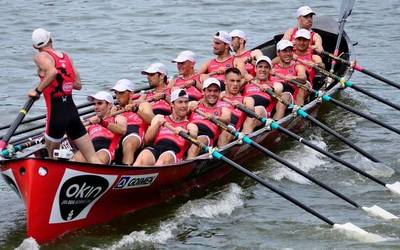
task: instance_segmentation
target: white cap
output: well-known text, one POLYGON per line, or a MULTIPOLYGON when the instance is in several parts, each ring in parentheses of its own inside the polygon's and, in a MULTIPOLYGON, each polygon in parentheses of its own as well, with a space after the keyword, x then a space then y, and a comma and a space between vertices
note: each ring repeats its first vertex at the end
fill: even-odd
POLYGON ((237 37, 244 39, 246 41, 247 41, 247 37, 245 33, 246 32, 244 32, 240 30, 234 30, 232 31, 228 34, 232 37, 230 38, 237 37))
POLYGON ((297 17, 304 16, 306 16, 310 14, 311 13, 315 15, 315 12, 308 6, 300 6, 302 7, 298 8, 297 13, 297 17))
POLYGON ((93 102, 94 100, 98 100, 105 101, 109 103, 113 104, 113 98, 111 94, 105 91, 100 91, 95 94, 96 95, 91 95, 87 97, 87 100, 93 102))
POLYGON ((277 51, 283 50, 288 47, 294 47, 292 43, 293 42, 288 41, 290 40, 283 39, 281 40, 277 43, 277 51))
POLYGON ((195 53, 189 50, 185 50, 185 51, 180 52, 177 57, 173 60, 171 61, 174 63, 179 63, 187 61, 196 62, 196 57, 195 53))
POLYGON ((173 90, 170 97, 171 103, 175 101, 180 98, 184 98, 189 99, 189 97, 187 93, 184 89, 178 88, 178 89, 173 90))
POLYGON ((133 89, 133 84, 130 80, 126 79, 121 79, 117 81, 115 85, 111 90, 114 90, 119 92, 123 92, 128 90, 128 91, 132 92, 134 88, 133 89))
POLYGON ((141 72, 143 75, 157 73, 161 73, 167 76, 167 71, 165 65, 161 63, 153 63, 146 69, 141 72))
POLYGON ((225 43, 230 45, 231 43, 231 36, 225 31, 219 31, 214 35, 214 39, 215 38, 225 43))
POLYGON ((51 38, 51 33, 42 28, 38 28, 34 30, 32 34, 32 38, 33 46, 36 48, 41 48, 47 45, 47 44, 51 38))
POLYGON ((311 36, 310 31, 306 29, 301 29, 297 30, 295 37, 295 39, 299 37, 301 37, 309 40, 311 36))
POLYGON ((207 78, 203 83, 203 90, 207 88, 213 84, 217 85, 220 89, 221 87, 220 81, 216 78, 210 77, 211 78, 207 78))
POLYGON ((263 55, 264 56, 260 56, 257 60, 256 63, 256 67, 260 62, 264 61, 268 63, 271 68, 272 68, 272 63, 271 59, 267 56, 263 55))

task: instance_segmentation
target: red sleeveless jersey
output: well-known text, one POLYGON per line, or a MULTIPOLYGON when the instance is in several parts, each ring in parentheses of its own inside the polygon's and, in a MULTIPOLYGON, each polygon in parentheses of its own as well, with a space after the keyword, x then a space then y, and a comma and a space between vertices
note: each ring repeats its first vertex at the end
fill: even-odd
MULTIPOLYGON (((196 113, 197 112, 193 112, 190 117, 189 120, 193 123, 197 125, 202 125, 207 127, 213 134, 213 138, 210 138, 211 142, 212 146, 214 141, 219 136, 220 132, 220 130, 218 126, 206 118, 201 115, 196 113)), ((202 103, 200 103, 197 108, 204 113, 210 114, 217 117, 221 116, 222 112, 222 107, 218 105, 218 103, 213 107, 207 107, 202 103)))
MULTIPOLYGON (((308 52, 304 55, 298 55, 296 54, 298 59, 299 59, 306 62, 313 62, 313 55, 311 51, 306 51, 308 52)), ((313 84, 313 80, 315 76, 315 72, 313 68, 308 66, 306 66, 306 70, 309 82, 310 82, 312 88, 313 84)))
MULTIPOLYGON (((254 77, 256 76, 256 72, 255 67, 252 63, 246 61, 245 66, 246 71, 254 77)), ((245 61, 251 57, 251 51, 246 51, 240 55, 235 55, 236 58, 239 58, 245 61)))
POLYGON ((143 138, 144 134, 147 129, 148 126, 144 121, 137 113, 130 111, 120 114, 125 117, 127 121, 127 126, 133 125, 138 127, 138 134, 140 138, 143 138))
MULTIPOLYGON (((217 103, 217 105, 221 107, 225 107, 231 110, 231 124, 233 124, 237 130, 240 130, 246 118, 245 113, 244 113, 227 102, 222 101, 217 103)), ((234 97, 229 97, 225 96, 224 98, 229 99, 227 100, 233 101, 235 100, 241 103, 243 103, 244 99, 244 96, 240 95, 238 95, 234 97)))
MULTIPOLYGON (((262 91, 257 85, 252 83, 249 83, 244 86, 243 92, 243 96, 247 97, 251 97, 253 98, 255 102, 255 106, 264 106, 268 114, 269 117, 271 113, 276 104, 276 100, 271 97, 268 93, 262 91)), ((266 84, 270 86, 271 87, 273 87, 273 84, 271 82, 267 81, 268 82, 259 82, 260 85, 266 84)))
MULTIPOLYGON (((309 45, 310 47, 314 45, 314 38, 315 32, 311 30, 310 31, 310 41, 309 45)), ((298 30, 298 27, 295 27, 293 30, 292 34, 290 38, 290 42, 291 41, 295 40, 295 36, 298 30)))
MULTIPOLYGON (((200 75, 198 74, 196 74, 192 76, 186 79, 185 80, 182 76, 178 76, 175 80, 175 84, 174 86, 178 87, 183 88, 185 84, 190 83, 194 80, 197 82, 200 82, 200 75)), ((189 96, 190 100, 200 100, 203 96, 202 92, 194 86, 190 86, 189 88, 186 88, 186 91, 189 96)))
MULTIPOLYGON (((211 73, 220 69, 221 68, 226 69, 234 67, 234 56, 230 56, 222 62, 218 62, 215 58, 211 60, 208 66, 207 73, 211 73)), ((224 73, 219 75, 215 75, 211 76, 214 77, 221 81, 225 81, 225 77, 224 73)))
MULTIPOLYGON (((289 67, 284 68, 279 65, 278 63, 273 65, 273 68, 274 72, 282 75, 297 76, 296 65, 297 65, 293 60, 289 66, 289 67)), ((279 82, 284 83, 284 80, 276 76, 271 76, 271 82, 279 82)))
MULTIPOLYGON (((89 136, 92 140, 98 138, 104 138, 110 140, 111 142, 108 149, 111 154, 112 161, 114 158, 116 149, 118 148, 121 135, 113 133, 113 132, 99 124, 94 124, 89 126, 87 130, 89 135, 89 136)), ((106 117, 104 120, 110 123, 115 123, 115 118, 113 117, 106 117)))
MULTIPOLYGON (((172 113, 171 107, 169 103, 165 100, 163 99, 162 99, 152 102, 152 109, 154 114, 168 115, 172 113)), ((153 92, 149 92, 146 96, 146 101, 152 101, 155 93, 153 92)), ((170 89, 163 90, 166 95, 170 95, 170 89)))

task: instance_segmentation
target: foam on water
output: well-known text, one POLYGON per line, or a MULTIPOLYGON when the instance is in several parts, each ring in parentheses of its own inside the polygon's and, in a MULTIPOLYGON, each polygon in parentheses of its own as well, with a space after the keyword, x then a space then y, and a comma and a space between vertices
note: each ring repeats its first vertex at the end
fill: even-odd
POLYGON ((333 229, 338 231, 342 233, 347 237, 349 238, 358 240, 362 242, 371 243, 375 243, 384 241, 389 240, 377 234, 371 233, 368 232, 360 228, 349 222, 348 223, 342 224, 334 224, 333 229))
POLYGON ((361 155, 357 154, 356 159, 360 158, 359 159, 357 165, 360 168, 373 176, 378 177, 391 177, 395 172, 392 168, 382 163, 379 163, 373 162, 366 158, 361 155))
POLYGON ((41 248, 34 238, 31 237, 29 238, 24 239, 22 243, 16 248, 14 249, 17 250, 37 250, 41 248))
MULTIPOLYGON (((161 223, 158 230, 152 233, 148 233, 144 231, 135 231, 125 236, 119 241, 107 248, 111 250, 125 248, 133 244, 142 243, 147 244, 145 243, 165 244, 167 240, 172 238, 177 234, 178 226, 183 224, 189 217, 194 216, 202 218, 214 218, 223 215, 229 215, 237 208, 243 206, 243 201, 241 197, 243 192, 241 188, 236 184, 230 184, 229 190, 218 197, 214 199, 202 199, 191 201, 189 201, 178 210, 176 216, 172 219, 161 223)), ((99 249, 98 247, 93 249, 99 249)))

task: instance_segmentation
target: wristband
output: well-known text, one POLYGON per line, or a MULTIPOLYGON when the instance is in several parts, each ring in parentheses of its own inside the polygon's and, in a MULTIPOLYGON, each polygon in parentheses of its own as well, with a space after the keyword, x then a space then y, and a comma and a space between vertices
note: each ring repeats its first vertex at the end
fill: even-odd
POLYGON ((42 91, 40 91, 39 92, 38 87, 37 87, 34 89, 37 94, 40 95, 42 94, 42 91))
POLYGON ((100 120, 100 125, 106 128, 108 128, 109 124, 109 122, 105 120, 101 119, 100 120))

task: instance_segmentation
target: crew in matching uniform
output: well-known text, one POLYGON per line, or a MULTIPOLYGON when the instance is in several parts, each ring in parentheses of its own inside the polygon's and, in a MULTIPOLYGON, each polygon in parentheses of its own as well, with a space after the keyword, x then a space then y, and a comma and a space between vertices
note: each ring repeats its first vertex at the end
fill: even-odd
POLYGON ((196 62, 196 55, 191 51, 187 50, 181 52, 172 62, 177 64, 177 67, 179 74, 176 78, 171 80, 169 83, 169 88, 173 89, 174 88, 181 88, 185 89, 189 96, 190 101, 196 100, 196 101, 200 100, 203 96, 201 90, 201 85, 200 75, 196 72, 194 67, 196 62))
POLYGON ((189 122, 188 117, 188 107, 189 97, 184 89, 176 89, 171 93, 171 97, 172 114, 166 116, 160 115, 156 115, 153 119, 145 135, 145 140, 146 144, 151 144, 151 146, 144 148, 135 161, 134 166, 144 166, 151 165, 160 166, 168 164, 172 164, 181 161, 184 157, 186 152, 189 147, 189 144, 187 140, 178 135, 179 131, 183 131, 188 132, 191 136, 196 137, 198 131, 197 126, 189 122), (174 131, 166 127, 165 122, 174 127, 174 131))
POLYGON ((246 50, 246 46, 247 38, 246 33, 240 30, 234 30, 229 33, 231 37, 231 48, 235 53, 235 58, 241 59, 245 64, 246 71, 254 77, 256 76, 255 65, 255 63, 257 59, 258 58, 264 54, 258 49, 252 50, 246 50))
MULTIPOLYGON (((221 107, 219 104, 220 101, 219 98, 221 91, 221 86, 219 80, 215 78, 211 77, 203 81, 203 90, 204 98, 198 102, 194 101, 190 103, 190 108, 192 111, 189 120, 198 127, 198 140, 202 143, 211 147, 215 146, 221 132, 219 127, 201 114, 200 114, 195 111, 199 111, 203 113, 214 117, 224 123, 229 125, 231 117, 231 113, 229 109, 225 107, 221 107)), ((200 153, 200 149, 193 144, 188 151, 188 158, 192 158, 196 156, 200 153)))
MULTIPOLYGON (((88 96, 88 100, 94 103, 94 108, 96 115, 88 119, 88 123, 87 130, 95 148, 97 154, 102 164, 109 164, 114 160, 115 152, 118 147, 121 137, 126 134, 127 126, 126 118, 121 115, 111 115, 111 109, 113 105, 113 96, 109 93, 104 91, 100 91, 93 95, 88 96)), ((79 150, 74 156, 73 160, 82 162, 86 162, 85 158, 79 150)))
POLYGON ((131 96, 133 92, 133 83, 127 79, 120 79, 112 89, 115 92, 118 103, 118 109, 122 109, 127 110, 120 115, 126 117, 127 128, 127 132, 121 139, 119 148, 117 152, 118 158, 122 158, 122 164, 129 165, 133 165, 135 153, 140 149, 143 144, 144 134, 154 115, 152 109, 151 104, 147 102, 143 102, 137 103, 131 100, 131 96))
POLYGON ((167 115, 171 114, 171 108, 169 102, 170 90, 168 87, 167 71, 165 65, 161 63, 153 63, 146 69, 141 72, 142 74, 147 76, 150 87, 154 88, 153 91, 148 92, 139 99, 145 100, 152 103, 152 108, 155 115, 159 114, 163 115, 167 115))

